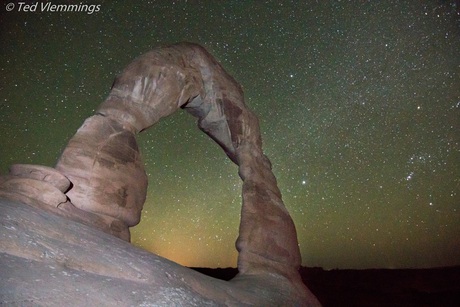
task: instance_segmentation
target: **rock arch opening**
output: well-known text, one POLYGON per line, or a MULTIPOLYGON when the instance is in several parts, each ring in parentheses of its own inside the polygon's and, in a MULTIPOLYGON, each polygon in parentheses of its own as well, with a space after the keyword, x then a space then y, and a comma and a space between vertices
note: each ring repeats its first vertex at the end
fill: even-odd
POLYGON ((240 271, 259 271, 271 266, 281 271, 297 270, 301 262, 294 225, 284 205, 268 158, 263 154, 261 137, 258 119, 245 105, 241 87, 203 47, 194 44, 184 43, 153 50, 135 59, 116 78, 108 97, 98 108, 95 115, 87 119, 68 144, 55 168, 68 177, 75 186, 66 193, 73 205, 82 210, 103 217, 107 229, 119 237, 129 240, 129 228, 139 223, 147 189, 147 178, 136 141, 136 134, 154 125, 161 119, 182 108, 197 118, 199 128, 218 144, 237 166, 239 175, 243 182, 241 219, 236 247, 239 252, 238 263, 240 271))
POLYGON ((219 146, 196 127, 196 119, 183 110, 179 111, 163 119, 156 125, 139 134, 137 138, 144 162, 149 184, 140 223, 130 229, 132 243, 166 258, 188 267, 208 266, 213 267, 237 267, 237 254, 234 243, 238 236, 241 204, 241 180, 238 175, 238 167, 228 159, 219 146))
POLYGON ((147 189, 147 178, 138 145, 136 135, 154 125, 161 119, 172 114, 182 108, 197 118, 199 128, 220 146, 231 161, 237 165, 238 174, 242 181, 242 203, 238 237, 235 244, 238 252, 238 275, 231 282, 229 287, 249 295, 248 302, 254 303, 254 293, 268 299, 257 302, 263 305, 275 297, 278 303, 296 301, 295 305, 303 305, 303 300, 318 303, 302 283, 298 271, 301 261, 294 223, 284 205, 269 159, 264 155, 258 119, 245 105, 241 87, 204 48, 196 44, 182 43, 153 50, 135 59, 118 75, 106 100, 100 105, 95 114, 87 119, 68 143, 54 168, 18 165, 12 167, 7 178, 0 178, 0 196, 44 209, 109 233, 126 241, 130 240, 129 228, 139 223, 147 189))

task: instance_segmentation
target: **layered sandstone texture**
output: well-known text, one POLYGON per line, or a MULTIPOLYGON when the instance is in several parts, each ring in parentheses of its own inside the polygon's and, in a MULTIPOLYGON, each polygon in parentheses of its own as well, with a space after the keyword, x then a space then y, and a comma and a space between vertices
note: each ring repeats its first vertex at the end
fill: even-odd
MULTIPOLYGON (((96 285, 103 289, 106 284, 113 292, 106 294, 117 298, 127 296, 137 299, 143 295, 186 305, 196 297, 198 306, 209 305, 316 305, 317 300, 302 283, 298 271, 301 261, 294 223, 285 207, 269 159, 263 154, 258 118, 245 106, 242 88, 217 62, 205 49, 195 44, 183 43, 153 50, 137 58, 118 75, 107 98, 98 108, 96 114, 88 118, 68 143, 54 169, 26 170, 35 166, 16 166, 11 168, 9 175, 0 180, 0 196, 46 210, 46 221, 33 221, 33 227, 17 222, 16 226, 10 226, 6 246, 29 233, 38 245, 27 251, 26 243, 2 250, 2 268, 17 267, 24 258, 30 260, 30 266, 42 266, 43 273, 59 277, 61 291, 66 282, 91 279, 94 286, 80 286, 88 291, 96 285), (226 154, 239 168, 239 174, 243 182, 241 220, 237 242, 239 274, 230 282, 212 281, 157 256, 149 254, 96 230, 100 230, 129 242, 129 228, 139 223, 147 189, 147 180, 135 136, 181 108, 198 118, 198 127, 220 145, 226 154), (137 290, 116 291, 121 288, 130 289, 126 282, 145 285, 137 290), (73 221, 66 224, 61 218, 73 221), (62 217, 48 215, 55 212, 62 217), (90 228, 73 222, 85 223, 90 228)), ((10 217, 17 213, 17 220, 31 218, 23 207, 1 202, 10 217)), ((33 283, 13 274, 11 280, 19 279, 18 283, 33 283)))

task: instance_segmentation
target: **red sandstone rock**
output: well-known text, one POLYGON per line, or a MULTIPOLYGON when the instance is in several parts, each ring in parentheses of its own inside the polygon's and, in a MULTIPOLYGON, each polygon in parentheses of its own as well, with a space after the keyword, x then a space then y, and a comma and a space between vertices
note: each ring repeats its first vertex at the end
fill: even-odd
MULTIPOLYGON (((228 287, 224 295, 202 279, 187 284, 214 301, 235 304, 278 305, 282 304, 315 305, 319 303, 303 284, 298 271, 301 261, 294 223, 283 203, 269 159, 263 154, 260 130, 257 118, 245 105, 241 87, 216 61, 205 49, 195 44, 184 43, 153 50, 135 59, 116 79, 108 97, 98 108, 97 114, 87 119, 67 145, 56 166, 57 171, 72 181, 72 187, 65 193, 70 201, 61 203, 60 213, 129 241, 129 227, 138 224, 146 193, 147 180, 136 142, 135 135, 182 107, 198 118, 198 126, 222 147, 229 158, 239 166, 239 174, 243 182, 243 199, 239 235, 236 245, 239 252, 238 265, 239 275, 223 287, 228 287), (236 301, 227 296, 233 291, 236 301)), ((21 196, 30 193, 32 200, 37 193, 16 185, 15 189, 21 196)), ((45 202, 54 203, 54 196, 50 199, 39 199, 45 202)), ((176 266, 172 273, 180 271, 176 266)), ((14 179, 9 185, 15 185, 14 179)))
POLYGON ((12 200, 32 206, 84 224, 95 227, 124 240, 129 241, 130 237, 128 226, 119 220, 108 216, 97 214, 82 210, 74 206, 63 192, 67 190, 71 184, 69 180, 55 169, 48 167, 36 165, 16 164, 11 166, 9 174, 5 176, 0 176, 0 198, 12 200))
POLYGON ((120 123, 108 117, 96 115, 87 119, 67 145, 55 168, 71 180, 73 187, 66 193, 72 203, 81 210, 106 216, 119 220, 129 226, 133 226, 139 223, 142 209, 146 196, 147 178, 136 141, 135 136, 131 131, 124 129, 120 123))
POLYGON ((62 203, 67 201, 65 194, 55 187, 43 181, 33 179, 16 177, 6 177, 6 180, 0 184, 0 197, 23 202, 32 205, 38 204, 36 206, 44 209, 48 209, 48 207, 52 207, 57 208, 62 203))
POLYGON ((11 306, 308 306, 316 301, 310 299, 306 299, 291 288, 290 282, 278 274, 266 279, 261 276, 244 275, 229 282, 219 280, 206 276, 139 248, 108 234, 45 211, 22 204, 0 199, 0 274, 0 305, 11 306))
POLYGON ((9 172, 11 176, 34 179, 47 182, 58 189, 62 192, 66 192, 70 186, 70 181, 63 175, 54 168, 39 165, 21 164, 15 164, 10 166, 9 172))

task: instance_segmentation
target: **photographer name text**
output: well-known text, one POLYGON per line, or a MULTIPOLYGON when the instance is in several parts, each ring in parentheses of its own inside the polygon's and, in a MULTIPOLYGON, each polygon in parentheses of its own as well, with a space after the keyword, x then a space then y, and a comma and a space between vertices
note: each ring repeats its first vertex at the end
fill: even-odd
POLYGON ((6 5, 6 10, 11 11, 15 10, 19 12, 80 12, 84 12, 88 14, 92 14, 100 11, 102 5, 98 4, 54 4, 51 2, 37 2, 33 4, 27 4, 24 2, 19 2, 16 4, 11 2, 6 5))

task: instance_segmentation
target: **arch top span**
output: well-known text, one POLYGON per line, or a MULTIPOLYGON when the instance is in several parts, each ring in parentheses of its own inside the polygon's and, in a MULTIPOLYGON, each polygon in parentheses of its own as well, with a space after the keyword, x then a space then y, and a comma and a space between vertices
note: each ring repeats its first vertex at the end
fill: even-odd
MULTIPOLYGON (((174 45, 156 49, 140 56, 127 66, 115 80, 108 98, 99 106, 98 113, 115 118, 131 131, 137 133, 153 125, 160 119, 173 113, 179 108, 183 108, 198 119, 198 127, 207 134, 221 146, 232 161, 236 162, 236 149, 242 141, 243 130, 248 128, 247 121, 257 121, 257 119, 245 105, 242 88, 202 46, 191 43, 181 43, 174 45)), ((261 143, 260 138, 257 142, 261 143)))

